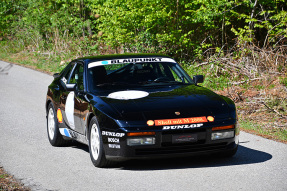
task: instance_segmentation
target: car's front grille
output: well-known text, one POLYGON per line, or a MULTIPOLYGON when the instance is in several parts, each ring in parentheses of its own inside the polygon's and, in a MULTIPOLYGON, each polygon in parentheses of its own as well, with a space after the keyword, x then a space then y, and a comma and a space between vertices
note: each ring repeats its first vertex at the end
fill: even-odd
POLYGON ((136 149, 135 151, 136 155, 149 155, 168 154, 193 153, 197 152, 208 151, 224 149, 226 147, 227 143, 225 142, 221 143, 211 144, 202 144, 198 143, 190 145, 183 145, 171 146, 167 146, 159 148, 154 148, 136 149))
POLYGON ((195 133, 206 132, 206 128, 193 128, 191 129, 181 129, 176 131, 176 133, 173 131, 164 131, 163 130, 162 135, 172 135, 184 133, 195 133))

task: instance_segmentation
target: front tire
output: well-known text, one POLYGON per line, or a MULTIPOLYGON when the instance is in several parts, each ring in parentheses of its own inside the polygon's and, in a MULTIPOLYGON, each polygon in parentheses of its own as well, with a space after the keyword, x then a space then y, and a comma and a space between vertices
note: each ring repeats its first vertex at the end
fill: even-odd
POLYGON ((91 160, 95 167, 106 167, 110 165, 111 163, 112 162, 106 159, 103 147, 103 143, 101 133, 96 117, 94 116, 91 120, 89 127, 89 149, 91 160))
POLYGON ((64 140, 62 136, 59 131, 57 118, 56 113, 54 107, 52 103, 50 103, 48 107, 47 118, 47 132, 49 141, 52 146, 63 146, 67 144, 69 142, 65 140, 64 140))

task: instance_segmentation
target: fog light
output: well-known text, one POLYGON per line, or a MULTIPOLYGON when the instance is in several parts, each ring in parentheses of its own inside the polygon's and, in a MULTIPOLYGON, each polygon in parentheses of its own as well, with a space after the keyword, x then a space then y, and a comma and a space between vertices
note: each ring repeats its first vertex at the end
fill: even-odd
POLYGON ((155 144, 155 138, 153 137, 143 137, 139 138, 128 138, 127 141, 127 145, 131 146, 144 145, 151 145, 155 144))
POLYGON ((216 140, 230 138, 234 137, 234 131, 227 131, 223 132, 213 132, 211 136, 211 140, 216 140))

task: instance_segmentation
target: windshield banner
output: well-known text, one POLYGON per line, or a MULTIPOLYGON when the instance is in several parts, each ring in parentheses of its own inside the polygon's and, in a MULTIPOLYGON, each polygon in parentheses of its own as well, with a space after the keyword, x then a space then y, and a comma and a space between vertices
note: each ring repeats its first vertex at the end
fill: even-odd
POLYGON ((132 58, 120 59, 108 60, 93 62, 89 63, 88 69, 89 68, 97 66, 107 65, 112 64, 120 64, 133 63, 137 63, 154 62, 167 62, 176 63, 173 59, 169 58, 153 57, 155 58, 132 58))

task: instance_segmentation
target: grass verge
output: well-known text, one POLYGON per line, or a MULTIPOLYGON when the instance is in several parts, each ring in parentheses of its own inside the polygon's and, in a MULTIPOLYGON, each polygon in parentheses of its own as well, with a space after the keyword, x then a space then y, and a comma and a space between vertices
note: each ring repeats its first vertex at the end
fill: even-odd
POLYGON ((263 125, 258 124, 258 123, 246 120, 240 120, 239 122, 241 130, 242 130, 249 133, 258 135, 262 137, 280 142, 287 144, 287 130, 283 128, 274 128, 276 127, 270 128, 265 128, 261 126, 263 125))
POLYGON ((12 176, 10 175, 0 166, 0 191, 30 191, 30 189, 24 186, 12 176))

